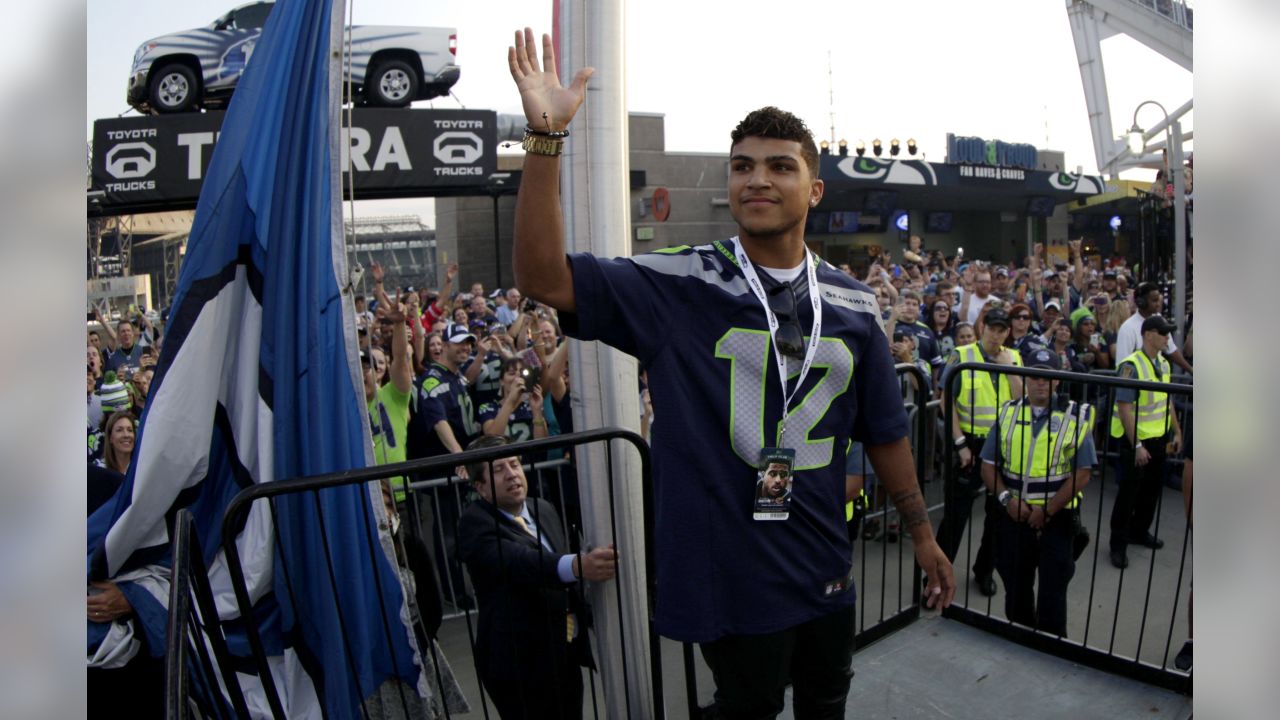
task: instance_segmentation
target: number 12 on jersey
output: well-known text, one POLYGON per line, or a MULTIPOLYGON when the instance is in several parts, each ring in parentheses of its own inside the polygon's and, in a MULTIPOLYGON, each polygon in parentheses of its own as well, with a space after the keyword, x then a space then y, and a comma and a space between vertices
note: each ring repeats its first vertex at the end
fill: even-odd
POLYGON ((796 448, 795 471, 824 467, 832 462, 835 437, 814 438, 809 435, 825 415, 834 400, 848 390, 853 371, 854 360, 846 344, 834 338, 822 338, 817 348, 812 368, 825 370, 810 390, 793 405, 788 420, 787 439, 777 438, 779 416, 766 420, 764 413, 766 392, 781 397, 781 383, 767 381, 766 368, 774 363, 769 331, 733 327, 716 343, 716 357, 730 361, 730 436, 735 453, 752 467, 756 464, 762 447, 775 445, 796 448), (770 431, 766 437, 766 422, 770 431))

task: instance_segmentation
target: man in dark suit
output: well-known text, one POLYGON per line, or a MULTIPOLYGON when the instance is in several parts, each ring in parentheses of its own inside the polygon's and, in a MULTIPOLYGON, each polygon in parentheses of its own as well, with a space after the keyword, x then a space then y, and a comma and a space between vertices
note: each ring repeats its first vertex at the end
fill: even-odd
MULTIPOLYGON (((590 615, 578 581, 610 581, 616 573, 616 553, 611 546, 571 555, 562 524, 552 505, 541 499, 527 500, 528 485, 518 455, 488 462, 467 465, 468 475, 479 498, 464 510, 458 523, 458 547, 475 587, 479 614, 475 653, 479 676, 503 720, 582 718, 582 666, 594 667, 587 638, 590 615)), ((505 437, 482 436, 467 449, 489 448, 509 444, 505 437)))

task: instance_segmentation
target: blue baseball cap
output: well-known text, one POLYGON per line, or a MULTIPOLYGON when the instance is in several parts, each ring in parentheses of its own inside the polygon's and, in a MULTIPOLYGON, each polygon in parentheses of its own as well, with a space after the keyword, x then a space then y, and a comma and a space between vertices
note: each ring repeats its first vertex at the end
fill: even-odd
POLYGON ((442 338, 449 343, 461 343, 470 340, 474 340, 475 336, 471 333, 465 325, 454 323, 449 323, 446 327, 442 338))
POLYGON ((1058 357, 1053 353, 1046 349, 1041 348, 1035 350, 1027 355, 1024 361, 1025 366, 1031 368, 1060 369, 1058 362, 1058 357))

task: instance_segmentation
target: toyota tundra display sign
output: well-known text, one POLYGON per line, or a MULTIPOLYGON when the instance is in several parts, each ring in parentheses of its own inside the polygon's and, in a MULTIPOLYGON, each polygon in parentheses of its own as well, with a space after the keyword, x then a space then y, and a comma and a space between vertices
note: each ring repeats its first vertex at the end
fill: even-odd
MULTIPOLYGON (((493 111, 387 109, 357 108, 351 126, 341 128, 343 154, 341 166, 354 172, 356 199, 475 194, 496 170, 496 115, 493 111)), ((105 119, 94 123, 92 190, 100 192, 93 215, 194 207, 222 123, 223 111, 199 113, 105 119)))

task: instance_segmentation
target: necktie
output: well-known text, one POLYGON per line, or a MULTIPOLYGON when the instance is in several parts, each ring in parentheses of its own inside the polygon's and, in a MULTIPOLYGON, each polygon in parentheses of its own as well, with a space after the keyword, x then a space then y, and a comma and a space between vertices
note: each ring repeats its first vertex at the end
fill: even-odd
POLYGON ((518 526, 528 534, 536 539, 539 539, 537 535, 522 516, 517 515, 512 517, 518 526))
MULTIPOLYGON (((572 642, 575 634, 576 624, 574 615, 571 613, 566 613, 566 642, 572 642)), ((517 515, 512 517, 519 527, 530 535, 536 538, 536 535, 522 516, 517 515)))

